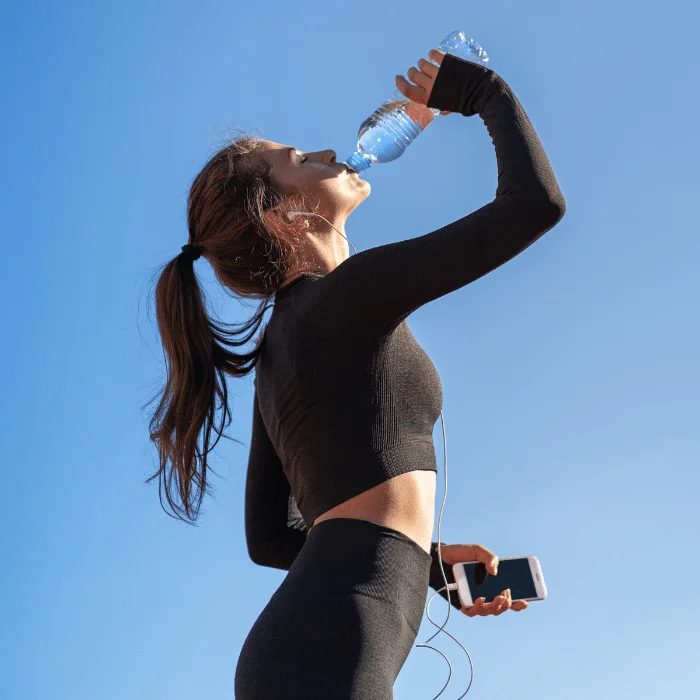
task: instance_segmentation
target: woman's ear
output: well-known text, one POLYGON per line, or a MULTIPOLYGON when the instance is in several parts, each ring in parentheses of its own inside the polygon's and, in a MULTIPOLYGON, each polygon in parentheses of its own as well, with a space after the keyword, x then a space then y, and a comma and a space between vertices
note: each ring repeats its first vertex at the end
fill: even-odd
POLYGON ((263 212, 263 218, 269 229, 277 229, 286 227, 293 222, 287 215, 286 212, 275 209, 270 209, 263 212))
POLYGON ((278 230, 286 228, 288 231, 290 226, 302 224, 305 229, 309 229, 310 224, 307 218, 302 219, 298 216, 291 217, 286 210, 271 209, 263 212, 263 217, 267 226, 270 228, 275 228, 278 230))

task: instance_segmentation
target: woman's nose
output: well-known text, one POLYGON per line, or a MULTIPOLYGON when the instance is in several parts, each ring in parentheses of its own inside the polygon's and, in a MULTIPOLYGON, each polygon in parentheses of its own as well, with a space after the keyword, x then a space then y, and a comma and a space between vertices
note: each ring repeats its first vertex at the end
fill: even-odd
POLYGON ((315 152, 311 152, 307 153, 309 157, 322 162, 326 164, 334 164, 336 161, 336 152, 331 149, 327 149, 327 150, 315 152))

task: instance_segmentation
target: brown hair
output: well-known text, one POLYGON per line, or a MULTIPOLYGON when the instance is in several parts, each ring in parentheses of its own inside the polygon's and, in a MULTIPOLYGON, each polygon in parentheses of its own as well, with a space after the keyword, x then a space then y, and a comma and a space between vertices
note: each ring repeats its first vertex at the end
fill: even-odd
POLYGON ((219 282, 228 290, 244 298, 261 300, 254 315, 243 324, 227 324, 213 319, 207 311, 204 295, 194 271, 194 260, 180 253, 162 268, 155 290, 156 318, 165 356, 166 378, 159 403, 150 420, 150 437, 158 449, 159 468, 145 483, 159 477, 159 497, 163 507, 163 490, 176 518, 194 524, 207 488, 207 459, 232 419, 227 402, 226 375, 240 377, 252 371, 257 361, 264 328, 250 352, 233 351, 251 340, 260 327, 273 296, 289 273, 306 271, 298 253, 298 243, 304 230, 300 218, 287 225, 267 222, 262 213, 272 208, 281 211, 308 210, 302 196, 289 196, 271 174, 271 165, 254 154, 261 141, 244 134, 218 152, 206 163, 191 185, 187 207, 189 244, 201 248, 201 256, 209 261, 219 282))

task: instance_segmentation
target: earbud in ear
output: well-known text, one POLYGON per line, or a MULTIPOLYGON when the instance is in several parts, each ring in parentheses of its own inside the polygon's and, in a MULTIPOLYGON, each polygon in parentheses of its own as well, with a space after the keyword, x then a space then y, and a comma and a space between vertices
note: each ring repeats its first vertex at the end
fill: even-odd
MULTIPOLYGON (((292 218, 293 217, 306 214, 309 214, 309 212, 303 212, 291 211, 293 212, 288 212, 288 217, 292 218)), ((307 219, 304 223, 305 227, 308 228, 309 226, 309 222, 307 219)))
MULTIPOLYGON (((355 252, 357 252, 353 244, 348 240, 346 236, 339 231, 322 215, 315 212, 288 212, 287 214, 289 218, 299 215, 319 216, 321 218, 327 223, 338 233, 345 238, 352 247, 355 252)), ((307 229, 309 226, 309 222, 307 219, 304 224, 307 229)))

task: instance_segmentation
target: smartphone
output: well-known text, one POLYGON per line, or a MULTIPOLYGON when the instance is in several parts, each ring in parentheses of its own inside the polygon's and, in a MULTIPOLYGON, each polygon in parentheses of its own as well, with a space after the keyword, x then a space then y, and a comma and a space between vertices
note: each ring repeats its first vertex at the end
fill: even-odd
POLYGON ((548 595, 539 560, 533 556, 512 558, 499 558, 498 567, 498 574, 494 576, 488 573, 484 564, 479 562, 461 562, 453 565, 452 569, 461 603, 465 607, 471 607, 477 598, 484 597, 486 603, 491 602, 506 589, 510 588, 512 600, 524 600, 529 601, 542 600, 548 595))

